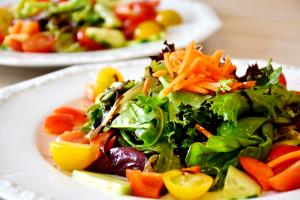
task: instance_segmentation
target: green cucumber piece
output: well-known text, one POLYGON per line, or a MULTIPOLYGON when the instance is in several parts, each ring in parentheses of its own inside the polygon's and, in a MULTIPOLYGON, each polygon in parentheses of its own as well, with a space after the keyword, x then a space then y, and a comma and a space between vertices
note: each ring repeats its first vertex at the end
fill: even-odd
POLYGON ((253 179, 243 172, 237 169, 232 166, 231 165, 228 169, 227 176, 226 175, 223 191, 223 197, 226 199, 235 199, 253 197, 259 196, 261 192, 261 188, 253 179))
POLYGON ((85 185, 104 191, 106 191, 114 193, 114 194, 127 195, 131 194, 131 188, 130 184, 127 180, 126 178, 121 177, 112 175, 96 173, 78 170, 74 170, 72 174, 72 178, 77 181, 85 185))
POLYGON ((208 192, 202 196, 199 200, 225 200, 225 198, 223 196, 223 191, 221 190, 217 190, 219 191, 209 192, 208 192))

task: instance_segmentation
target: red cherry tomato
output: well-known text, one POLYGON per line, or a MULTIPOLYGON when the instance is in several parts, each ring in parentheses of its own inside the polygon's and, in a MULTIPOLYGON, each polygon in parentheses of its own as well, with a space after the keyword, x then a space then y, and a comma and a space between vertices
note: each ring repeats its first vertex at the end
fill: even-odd
POLYGON ((79 125, 85 123, 87 121, 87 117, 84 111, 83 111, 79 109, 67 106, 64 106, 60 107, 54 110, 54 113, 57 114, 68 114, 73 116, 74 117, 74 121, 75 125, 79 125))
POLYGON ((105 48, 106 47, 102 45, 91 39, 86 35, 85 30, 86 29, 80 29, 77 33, 77 35, 76 36, 78 41, 81 46, 89 50, 100 50, 105 48))
POLYGON ((24 52, 31 52, 42 53, 46 53, 54 51, 55 42, 54 37, 48 34, 40 33, 39 33, 32 35, 30 38, 22 43, 22 48, 24 52))
POLYGON ((285 77, 283 73, 281 73, 279 77, 279 83, 280 83, 286 87, 287 86, 287 82, 285 77))
POLYGON ((155 7, 159 5, 159 1, 157 0, 145 0, 141 1, 137 1, 128 3, 121 3, 115 6, 114 8, 114 12, 119 19, 123 21, 124 21, 130 18, 139 16, 143 15, 148 16, 148 19, 152 18, 156 16, 156 14, 155 7))
POLYGON ((44 127, 46 131, 52 134, 59 135, 65 132, 66 131, 71 131, 74 127, 74 118, 72 115, 66 114, 54 114, 47 117, 44 122, 44 127))
POLYGON ((5 35, 0 33, 0 45, 1 45, 5 38, 5 35))

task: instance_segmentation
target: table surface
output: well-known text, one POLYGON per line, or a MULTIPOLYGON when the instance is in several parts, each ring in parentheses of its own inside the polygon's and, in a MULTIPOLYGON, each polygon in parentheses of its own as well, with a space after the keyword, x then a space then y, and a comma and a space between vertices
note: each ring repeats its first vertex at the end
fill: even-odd
MULTIPOLYGON (((202 0, 213 7, 222 20, 223 24, 222 28, 203 43, 204 51, 210 53, 217 49, 224 49, 229 56, 237 58, 254 58, 267 59, 271 57, 277 62, 300 66, 300 16, 300 0, 263 0, 265 1, 255 0, 248 1, 240 0, 202 0)), ((54 71, 54 69, 24 69, 0 66, 0 88, 25 80, 54 71)))

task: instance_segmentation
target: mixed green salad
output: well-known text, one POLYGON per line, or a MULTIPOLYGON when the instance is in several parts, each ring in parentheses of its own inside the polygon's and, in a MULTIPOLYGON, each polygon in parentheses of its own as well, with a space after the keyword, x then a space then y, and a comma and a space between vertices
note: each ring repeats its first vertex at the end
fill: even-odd
POLYGON ((181 199, 230 199, 254 197, 267 190, 286 191, 300 188, 300 94, 286 89, 286 82, 281 67, 274 68, 271 59, 266 66, 250 65, 243 76, 236 76, 236 67, 228 57, 222 59, 223 51, 219 50, 212 55, 206 55, 200 51, 195 43, 191 43, 186 49, 175 49, 173 45, 166 43, 166 47, 159 55, 151 57, 152 61, 145 69, 144 77, 140 80, 132 80, 124 81, 122 75, 114 68, 105 68, 100 71, 96 83, 88 88, 89 96, 94 102, 84 112, 70 107, 60 107, 45 119, 45 128, 48 132, 58 135, 58 140, 49 144, 51 155, 57 166, 63 169, 72 171, 75 179, 101 189, 105 188, 125 194, 131 194, 144 197, 157 198, 169 192, 173 197, 181 199), (130 180, 120 178, 119 176, 125 176, 130 180))
POLYGON ((8 49, 21 52, 36 52, 40 53, 55 52, 72 52, 101 50, 111 48, 115 48, 163 39, 165 31, 168 27, 177 25, 182 23, 182 19, 178 12, 170 9, 158 11, 160 0, 138 0, 130 1, 108 0, 20 0, 16 5, 12 6, 0 7, 0 46, 2 50, 8 49))

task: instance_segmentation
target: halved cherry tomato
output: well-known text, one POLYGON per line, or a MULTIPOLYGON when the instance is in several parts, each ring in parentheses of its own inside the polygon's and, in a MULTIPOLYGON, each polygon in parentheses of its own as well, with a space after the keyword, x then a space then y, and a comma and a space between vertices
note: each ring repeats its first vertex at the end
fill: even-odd
POLYGON ((22 47, 22 43, 19 41, 15 39, 12 39, 12 38, 8 40, 8 46, 15 51, 19 51, 19 52, 23 51, 22 47))
POLYGON ((279 77, 279 83, 280 83, 284 86, 286 87, 287 86, 287 82, 285 77, 283 73, 281 73, 279 77))
POLYGON ((47 117, 44 122, 44 127, 47 132, 54 134, 59 135, 65 132, 66 131, 70 131, 73 129, 74 125, 74 118, 72 115, 66 114, 55 114, 47 117))
POLYGON ((274 175, 272 169, 265 164, 261 162, 260 161, 250 157, 240 157, 240 163, 247 173, 251 175, 262 187, 265 190, 269 190, 271 189, 271 185, 269 183, 269 178, 273 177, 274 175))
POLYGON ((57 138, 61 141, 77 143, 89 144, 90 143, 89 139, 85 137, 85 133, 79 130, 75 130, 71 131, 66 131, 57 138))
POLYGON ((212 185, 213 183, 213 178, 203 173, 197 173, 187 174, 182 171, 178 169, 174 169, 166 172, 163 175, 164 184, 171 195, 179 199, 197 199, 199 198, 207 192, 212 185))
POLYGON ((59 114, 69 114, 73 116, 74 117, 74 121, 75 125, 79 125, 85 123, 87 121, 87 117, 85 113, 81 110, 67 106, 63 106, 61 107, 60 107, 54 110, 54 113, 59 114))
POLYGON ((161 175, 157 173, 153 172, 141 172, 140 170, 136 170, 126 169, 126 175, 130 183, 134 195, 137 196, 149 198, 159 198, 161 192, 164 187, 163 179, 161 175))
POLYGON ((94 161, 95 161, 95 152, 93 148, 89 145, 69 142, 58 141, 54 141, 49 144, 49 148, 51 155, 52 158, 59 167, 65 170, 70 170, 68 171, 77 170, 81 170, 87 167, 94 161))
POLYGON ((155 7, 159 5, 159 1, 157 0, 144 0, 140 1, 136 1, 128 3, 121 3, 117 4, 114 8, 114 12, 115 14, 120 20, 125 21, 125 20, 133 17, 142 16, 142 15, 147 16, 150 18, 155 17, 156 15, 155 7))
POLYGON ((87 35, 86 36, 85 29, 83 28, 79 30, 76 35, 78 41, 81 46, 89 50, 98 50, 105 49, 105 46, 98 43, 94 40, 90 39, 87 35))
POLYGON ((278 191, 287 191, 295 189, 300 188, 300 160, 295 163, 280 173, 269 179, 269 182, 273 189, 274 189, 278 191))
POLYGON ((39 33, 32 35, 29 39, 23 42, 22 43, 22 48, 24 52, 31 52, 42 53, 46 53, 54 51, 55 41, 54 42, 54 37, 48 34, 42 33, 39 33))
POLYGON ((21 33, 21 32, 23 25, 23 21, 21 20, 15 20, 13 25, 10 30, 10 33, 13 34, 21 33))

